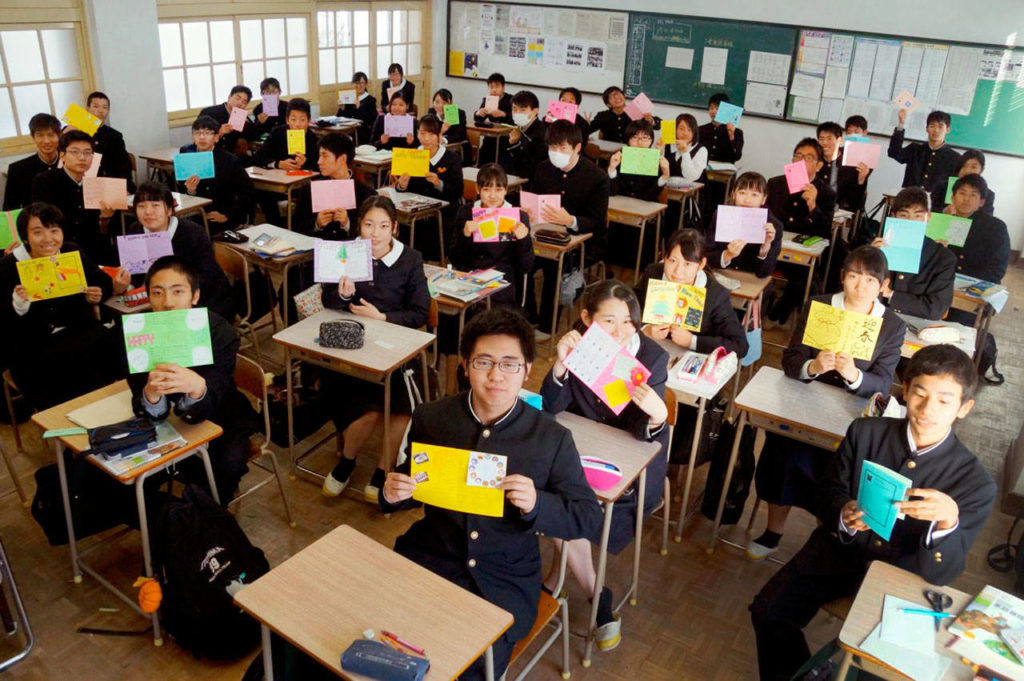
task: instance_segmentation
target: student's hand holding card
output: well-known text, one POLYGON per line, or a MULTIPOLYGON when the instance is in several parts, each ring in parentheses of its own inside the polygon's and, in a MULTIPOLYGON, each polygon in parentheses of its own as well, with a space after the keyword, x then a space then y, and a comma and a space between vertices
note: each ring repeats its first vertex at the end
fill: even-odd
POLYGON ((835 370, 849 383, 856 381, 859 376, 860 372, 854 363, 854 358, 850 354, 843 352, 839 352, 835 354, 835 370))
POLYGON ((181 393, 188 395, 191 399, 200 399, 205 395, 207 386, 205 379, 200 375, 191 369, 174 364, 157 364, 150 372, 147 382, 147 386, 151 386, 158 395, 165 395, 181 393))
POLYGON ((903 108, 899 108, 897 116, 898 120, 897 129, 904 129, 907 113, 907 109, 903 108))
POLYGON ((670 176, 670 169, 668 159, 664 156, 659 157, 659 167, 662 177, 667 180, 670 176))
POLYGON ((118 269, 117 273, 113 279, 113 292, 119 295, 129 288, 131 284, 131 274, 123 267, 118 269))
POLYGON ((649 416, 649 424, 653 427, 659 426, 665 422, 668 414, 666 405, 657 392, 646 383, 641 383, 635 387, 631 400, 636 405, 649 416))
POLYGON ((428 172, 425 178, 432 185, 437 188, 441 187, 442 182, 437 173, 433 172, 428 172))
POLYGON ((186 189, 189 194, 195 194, 199 185, 200 179, 197 175, 192 175, 185 181, 185 185, 186 189))
POLYGON ((26 302, 30 302, 30 298, 27 290, 24 285, 18 284, 14 289, 14 293, 21 301, 26 302))
POLYGON ((103 292, 101 288, 97 286, 90 286, 85 289, 84 293, 86 301, 91 304, 98 304, 102 302, 103 292))
POLYGON ((613 153, 609 160, 609 164, 608 168, 609 172, 616 170, 619 165, 620 165, 622 157, 622 152, 620 150, 613 153))
POLYGON ((730 122, 726 124, 727 133, 730 140, 731 141, 735 140, 734 139, 736 128, 735 124, 730 122))
POLYGON ((405 137, 407 144, 413 144, 414 140, 414 135, 410 132, 411 133, 407 133, 405 137))
POLYGON ((397 472, 389 472, 386 478, 383 490, 384 499, 391 504, 396 504, 411 498, 416 488, 417 484, 415 480, 411 477, 397 472))
POLYGON ((670 330, 670 335, 673 342, 681 347, 689 347, 693 333, 681 327, 682 326, 671 325, 670 330))
POLYGON ((518 222, 512 232, 514 238, 517 240, 521 240, 526 238, 530 235, 530 231, 528 227, 522 222, 518 222))
POLYGON ((818 193, 817 187, 813 183, 809 183, 803 188, 802 197, 805 201, 808 207, 808 210, 812 212, 816 209, 816 200, 818 193))
POLYGON ((864 514, 857 506, 857 501, 853 498, 845 504, 841 511, 841 522, 850 530, 855 532, 864 531, 869 529, 868 525, 861 520, 864 514))
POLYGON ((669 334, 671 326, 667 324, 659 325, 648 324, 643 327, 644 334, 655 340, 663 340, 667 338, 669 334))
POLYGON ((582 335, 577 330, 572 330, 565 334, 558 342, 556 346, 557 359, 553 367, 555 376, 561 380, 565 377, 568 371, 564 364, 564 360, 576 347, 582 339, 582 335))
POLYGON ((358 316, 386 321, 386 315, 382 313, 371 303, 368 301, 362 300, 357 303, 350 304, 350 311, 354 314, 358 316))
POLYGON ((568 226, 572 224, 573 218, 563 207, 556 208, 548 204, 544 204, 542 211, 542 222, 550 223, 563 226, 568 226))
POLYGON ((946 530, 954 528, 958 522, 959 510, 956 501, 946 494, 934 489, 912 488, 907 491, 907 497, 912 500, 896 503, 900 511, 910 517, 925 521, 936 522, 935 529, 940 530, 946 530), (921 497, 914 500, 913 497, 921 497))
POLYGON ((520 510, 523 515, 529 514, 535 507, 537 498, 535 485, 531 479, 525 476, 518 474, 513 474, 505 477, 500 487, 506 492, 506 497, 511 504, 520 510))
POLYGON ((390 135, 389 135, 385 133, 381 135, 380 139, 382 144, 387 144, 390 140, 390 135))
POLYGON ((825 350, 821 350, 815 359, 813 359, 808 367, 808 373, 815 376, 823 374, 836 369, 836 356, 833 351, 825 350))
POLYGON ((863 185, 866 181, 871 171, 870 167, 866 164, 864 162, 860 162, 856 167, 858 172, 858 184, 863 185))
POLYGON ((342 298, 347 299, 351 299, 355 293, 355 286, 350 277, 344 275, 339 282, 339 293, 342 298))

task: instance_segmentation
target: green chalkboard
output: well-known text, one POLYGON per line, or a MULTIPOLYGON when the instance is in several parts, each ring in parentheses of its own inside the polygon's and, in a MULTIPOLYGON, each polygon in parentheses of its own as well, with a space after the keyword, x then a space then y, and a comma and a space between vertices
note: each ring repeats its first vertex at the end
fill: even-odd
MULTIPOLYGON (((956 146, 976 148, 1020 156, 1024 155, 1024 83, 1010 81, 980 80, 977 86, 971 116, 952 115, 952 131, 947 136, 948 142, 956 146)), ((1018 60, 1021 53, 1017 53, 1018 60)))
MULTIPOLYGON (((718 92, 727 93, 734 104, 743 105, 746 97, 748 68, 752 51, 793 58, 798 29, 789 26, 722 20, 708 20, 676 15, 631 12, 626 62, 625 87, 627 96, 631 97, 643 92, 654 101, 703 108, 709 96, 718 92), (717 81, 714 59, 726 58, 724 82, 704 82, 702 77, 717 81)), ((787 72, 775 84, 776 88, 786 88, 789 65, 780 70, 787 72)))

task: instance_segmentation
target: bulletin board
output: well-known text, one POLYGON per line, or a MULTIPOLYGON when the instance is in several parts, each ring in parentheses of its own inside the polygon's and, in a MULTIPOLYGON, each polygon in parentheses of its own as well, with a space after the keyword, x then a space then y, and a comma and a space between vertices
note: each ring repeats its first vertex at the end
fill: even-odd
POLYGON ((626 43, 629 13, 539 5, 520 5, 508 3, 485 3, 456 0, 448 3, 447 76, 484 80, 492 73, 501 72, 509 83, 558 89, 569 86, 588 92, 600 93, 608 86, 622 84, 625 67, 626 43))

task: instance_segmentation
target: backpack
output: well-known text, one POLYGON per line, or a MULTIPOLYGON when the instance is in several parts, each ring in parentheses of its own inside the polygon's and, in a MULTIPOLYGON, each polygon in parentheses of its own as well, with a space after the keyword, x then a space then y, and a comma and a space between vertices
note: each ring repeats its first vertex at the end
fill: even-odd
MULTIPOLYGON (((728 490, 721 520, 722 525, 736 524, 740 519, 751 488, 756 465, 754 451, 755 429, 747 425, 741 435, 739 448, 728 490)), ((701 512, 707 518, 713 520, 724 484, 728 463, 736 432, 736 426, 726 420, 722 425, 716 442, 706 483, 701 512)))
POLYGON ((160 615, 166 630, 175 641, 198 657, 226 660, 239 658, 253 651, 260 643, 259 623, 233 604, 233 594, 244 585, 253 582, 269 570, 269 565, 262 551, 252 545, 232 515, 218 505, 204 489, 194 484, 187 484, 181 499, 169 500, 162 508, 154 529, 153 553, 154 571, 162 585, 163 593, 160 615))

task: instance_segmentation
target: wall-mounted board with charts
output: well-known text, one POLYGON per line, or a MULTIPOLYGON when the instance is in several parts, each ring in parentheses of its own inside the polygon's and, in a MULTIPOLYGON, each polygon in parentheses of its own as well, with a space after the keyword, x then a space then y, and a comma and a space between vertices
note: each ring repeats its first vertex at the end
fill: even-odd
POLYGON ((448 23, 447 76, 484 80, 493 72, 501 72, 509 83, 560 89, 569 83, 584 91, 599 93, 610 85, 622 84, 626 58, 626 43, 629 14, 622 12, 542 5, 521 5, 506 3, 484 3, 455 0, 448 3, 448 23))
POLYGON ((814 124, 829 120, 842 124, 850 115, 859 114, 866 117, 872 134, 890 135, 896 125, 898 109, 893 100, 905 91, 914 96, 919 106, 906 117, 906 138, 916 140, 926 139, 926 116, 936 108, 951 114, 952 129, 946 141, 957 147, 970 147, 1024 156, 1024 138, 1018 132, 1024 128, 1024 108, 1018 103, 1024 82, 1024 51, 999 47, 893 36, 873 35, 805 28, 800 30, 786 110, 786 119, 814 124))

